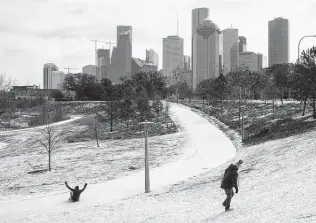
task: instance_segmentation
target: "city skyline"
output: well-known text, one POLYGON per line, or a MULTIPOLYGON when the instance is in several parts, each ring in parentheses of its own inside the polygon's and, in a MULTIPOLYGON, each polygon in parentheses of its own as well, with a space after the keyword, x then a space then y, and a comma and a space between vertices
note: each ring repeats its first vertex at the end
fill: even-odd
MULTIPOLYGON (((80 0, 67 1, 33 1, 27 0, 22 1, 14 0, 1 2, 0 13, 4 19, 0 20, 0 46, 1 50, 0 57, 1 72, 13 77, 21 84, 33 84, 42 83, 42 68, 45 63, 56 63, 62 71, 64 67, 78 68, 72 72, 79 72, 84 65, 94 64, 94 45, 90 40, 95 38, 115 42, 117 25, 124 24, 133 26, 133 57, 143 58, 143 53, 146 48, 151 48, 157 52, 162 62, 162 38, 169 35, 175 35, 177 30, 177 11, 179 15, 179 34, 184 40, 184 55, 191 55, 191 12, 193 8, 206 7, 210 9, 210 20, 214 21, 222 29, 229 28, 231 24, 239 30, 239 35, 247 37, 247 50, 268 55, 268 21, 281 17, 288 19, 290 23, 290 38, 289 62, 295 62, 297 55, 297 43, 302 36, 309 34, 315 34, 310 26, 301 26, 305 23, 308 24, 316 19, 316 15, 312 13, 316 6, 316 2, 312 0, 306 0, 298 4, 293 4, 288 1, 275 1, 255 2, 248 0, 232 0, 220 2, 214 1, 192 1, 184 3, 179 1, 162 1, 158 2, 137 0, 132 2, 122 0, 108 4, 98 0, 89 2, 89 10, 86 9, 88 3, 80 0), (44 13, 48 10, 59 10, 59 17, 47 17, 44 13), (146 21, 140 21, 140 17, 147 16, 153 19, 146 21), (284 4, 294 5, 284 10, 284 4), (250 16, 256 16, 256 21, 249 20, 250 16), (304 18, 297 15, 304 12, 304 18), (244 13, 248 16, 236 16, 244 13), (148 8, 155 8, 155 10, 148 10, 148 8), (104 16, 100 17, 101 10, 104 16), (25 18, 27 22, 21 23, 25 18), (269 7, 273 3, 274 8, 269 7), (19 60, 19 66, 15 65, 19 60), (19 7, 14 7, 18 3, 19 7), (31 3, 33 7, 28 7, 31 3), (108 19, 112 17, 117 19, 108 19)), ((311 47, 316 39, 310 38, 303 41, 301 45, 301 50, 311 47)), ((108 48, 108 44, 98 43, 98 46, 108 48)))

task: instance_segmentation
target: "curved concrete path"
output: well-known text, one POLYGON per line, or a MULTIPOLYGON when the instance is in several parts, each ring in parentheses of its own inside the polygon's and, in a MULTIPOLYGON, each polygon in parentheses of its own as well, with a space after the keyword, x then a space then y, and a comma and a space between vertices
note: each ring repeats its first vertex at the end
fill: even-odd
MULTIPOLYGON (((229 139, 218 129, 201 116, 184 106, 170 103, 171 118, 180 125, 181 130, 189 140, 184 149, 184 156, 178 161, 161 166, 150 170, 151 191, 154 191, 202 173, 220 165, 226 162, 234 156, 237 151, 229 139)), ((79 208, 88 205, 97 205, 108 204, 115 201, 134 194, 144 193, 144 170, 134 173, 128 176, 116 179, 95 185, 88 186, 87 190, 82 194, 81 202, 71 203, 67 201, 68 195, 64 194, 47 195, 43 197, 25 200, 17 201, 9 203, 3 202, 0 203, 0 219, 5 221, 23 217, 61 211, 70 208, 79 208)), ((149 139, 149 152, 150 150, 150 137, 149 139)))

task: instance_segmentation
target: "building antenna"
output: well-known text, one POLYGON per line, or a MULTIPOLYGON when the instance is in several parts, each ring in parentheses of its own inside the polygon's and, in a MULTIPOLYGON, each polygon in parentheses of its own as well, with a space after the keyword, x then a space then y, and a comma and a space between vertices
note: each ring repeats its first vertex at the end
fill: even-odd
POLYGON ((179 36, 179 25, 178 12, 177 13, 177 36, 179 36))

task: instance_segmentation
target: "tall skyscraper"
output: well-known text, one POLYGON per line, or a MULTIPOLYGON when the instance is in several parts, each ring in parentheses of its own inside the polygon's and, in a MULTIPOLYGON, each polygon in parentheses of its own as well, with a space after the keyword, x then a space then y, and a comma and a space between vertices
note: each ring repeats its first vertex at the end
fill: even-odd
POLYGON ((276 64, 288 63, 289 61, 289 23, 288 19, 284 19, 280 17, 270 21, 269 20, 268 28, 269 26, 268 35, 269 35, 268 42, 269 47, 268 48, 268 58, 269 66, 276 64))
POLYGON ((49 88, 47 89, 57 89, 62 90, 63 84, 65 77, 65 73, 62 71, 52 71, 51 76, 52 74, 51 83, 49 83, 49 88))
POLYGON ((195 88, 198 83, 197 78, 198 80, 198 63, 199 59, 197 58, 203 59, 204 56, 205 58, 205 53, 201 52, 201 48, 205 47, 205 41, 202 36, 201 36, 197 33, 197 29, 200 24, 208 17, 209 13, 209 9, 207 8, 197 8, 192 10, 192 32, 191 55, 192 71, 193 75, 192 82, 194 90, 195 88))
POLYGON ((211 21, 207 19, 209 10, 206 8, 200 8, 192 10, 192 54, 191 61, 192 59, 193 82, 193 88, 195 89, 198 83, 202 82, 201 81, 209 78, 218 76, 219 74, 219 29, 217 25, 211 21), (205 39, 203 33, 205 28, 211 30, 209 37, 205 39))
POLYGON ((158 67, 159 65, 159 58, 158 53, 157 53, 152 49, 147 50, 146 48, 146 62, 148 63, 152 63, 158 67))
POLYGON ((191 69, 191 57, 186 55, 184 57, 184 69, 182 70, 186 71, 190 71, 191 69))
POLYGON ((240 52, 239 55, 239 67, 243 67, 247 68, 251 71, 257 71, 258 69, 258 57, 256 53, 252 52, 245 51, 247 52, 240 52))
POLYGON ((120 35, 122 35, 128 33, 129 33, 130 39, 130 44, 132 47, 132 28, 131 26, 127 26, 119 25, 121 26, 117 26, 117 45, 119 42, 120 35))
POLYGON ((52 72, 54 71, 58 71, 58 67, 54 64, 52 63, 48 63, 44 65, 43 72, 43 85, 44 89, 52 89, 52 72))
POLYGON ((173 76, 173 71, 179 67, 182 71, 183 67, 184 59, 183 50, 184 52, 183 40, 181 37, 177 36, 168 36, 167 38, 163 38, 163 75, 169 77, 173 76))
POLYGON ((110 50, 108 49, 98 49, 97 51, 98 67, 102 65, 100 63, 101 61, 103 65, 107 65, 110 64, 110 50), (100 58, 104 58, 102 59, 100 61, 100 58))
POLYGON ((229 28, 222 31, 223 39, 223 70, 225 73, 229 72, 235 68, 239 67, 239 63, 238 34, 238 29, 229 28))
POLYGON ((202 36, 204 41, 204 46, 203 42, 197 50, 199 57, 197 57, 197 67, 196 78, 197 84, 203 80, 218 76, 219 74, 220 61, 219 52, 219 35, 220 31, 217 25, 210 20, 206 19, 203 23, 198 26, 198 34, 202 36))
POLYGON ((107 76, 112 82, 117 84, 121 82, 120 78, 125 76, 130 77, 131 75, 131 69, 132 47, 132 27, 130 26, 117 26, 117 47, 113 47, 112 57, 110 65, 107 65, 107 76))
POLYGON ((247 50, 247 42, 246 37, 242 36, 239 36, 238 44, 239 46, 239 52, 246 52, 247 50))

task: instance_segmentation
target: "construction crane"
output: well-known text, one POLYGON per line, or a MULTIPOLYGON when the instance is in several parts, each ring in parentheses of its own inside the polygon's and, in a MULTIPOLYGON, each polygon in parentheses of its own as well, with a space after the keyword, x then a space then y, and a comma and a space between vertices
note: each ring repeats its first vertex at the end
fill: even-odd
POLYGON ((115 42, 107 41, 106 44, 109 44, 109 50, 111 51, 112 48, 111 47, 112 44, 117 44, 115 42))
POLYGON ((98 42, 102 42, 107 43, 106 41, 94 39, 95 40, 90 40, 94 42, 95 42, 95 65, 97 66, 98 65, 97 50, 97 44, 98 42))
POLYGON ((71 73, 69 71, 72 70, 76 70, 78 68, 70 68, 69 66, 67 68, 63 68, 67 70, 68 70, 68 72, 67 74, 71 73))

